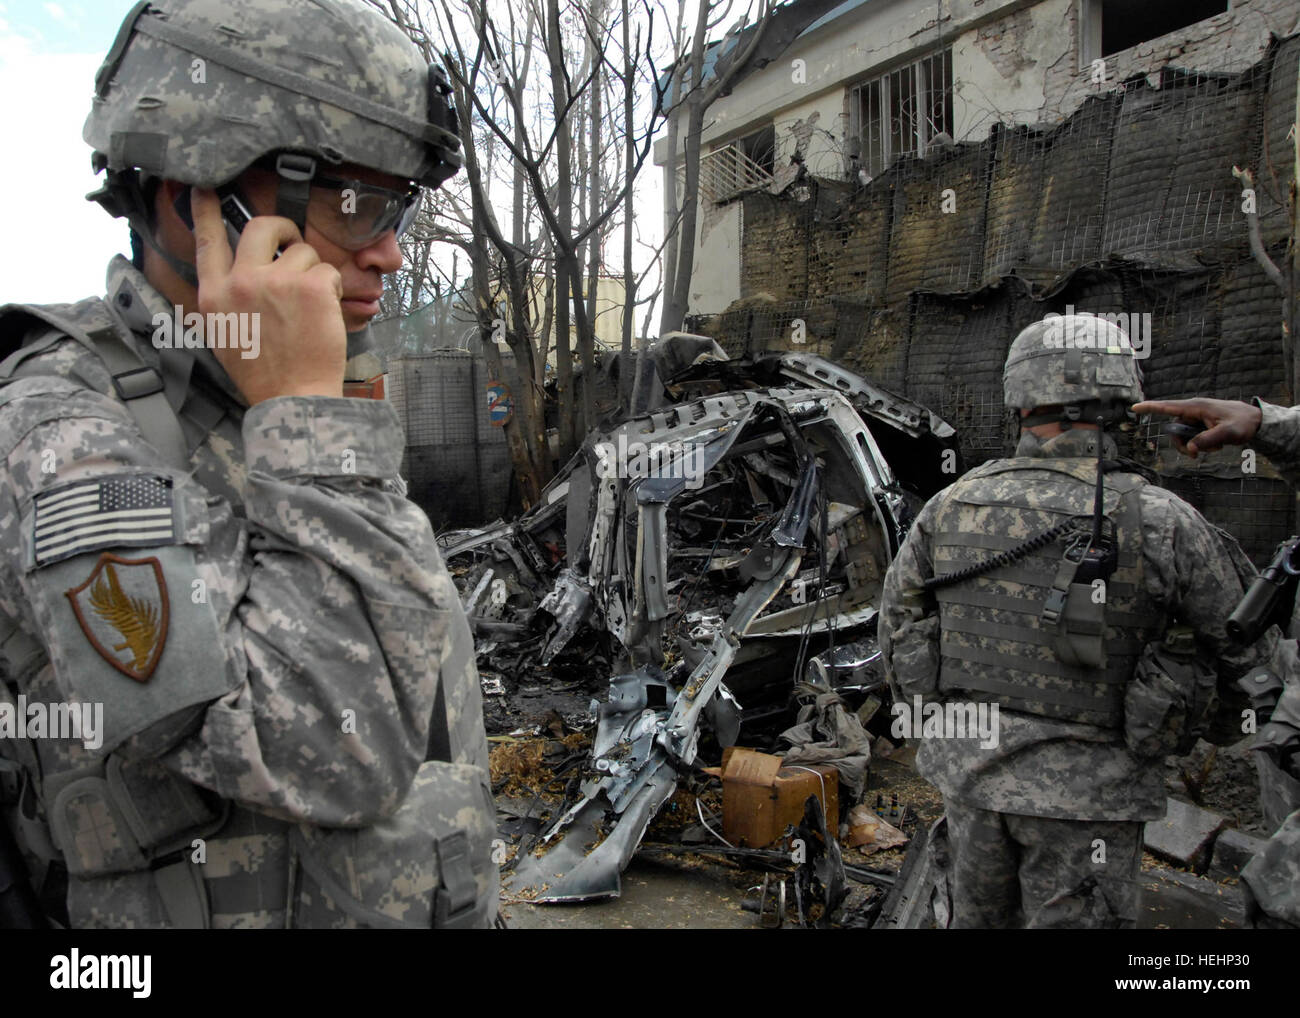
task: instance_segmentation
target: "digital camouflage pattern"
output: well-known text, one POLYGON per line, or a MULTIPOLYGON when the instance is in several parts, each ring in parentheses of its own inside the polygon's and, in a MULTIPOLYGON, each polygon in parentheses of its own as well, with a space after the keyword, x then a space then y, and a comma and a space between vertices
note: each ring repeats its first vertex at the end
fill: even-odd
POLYGON ((950 928, 989 929, 1023 928, 1085 929, 1130 928, 1136 926, 1143 825, 1126 822, 1076 822, 988 810, 946 800, 950 857, 949 880, 953 920, 950 928), (1099 856, 1098 841, 1104 846, 1104 858, 1099 856))
MULTIPOLYGON (((1132 473, 1110 472, 1104 510, 1117 532, 1117 569, 1104 585, 1104 602, 1112 626, 1103 639, 1096 624, 1093 651, 1105 650, 1105 664, 1062 661, 1057 643, 1063 642, 1059 626, 1041 615, 1063 563, 1063 548, 1090 538, 1090 515, 1095 496, 1096 432, 1078 432, 1081 455, 992 461, 970 471, 952 488, 935 517, 934 568, 942 576, 977 566, 993 554, 1012 551, 1028 539, 1066 523, 1073 526, 1064 536, 1008 565, 937 589, 941 628, 939 692, 952 698, 990 700, 1011 711, 1117 729, 1124 717, 1124 689, 1141 649, 1155 635, 1162 620, 1141 597, 1142 578, 1137 510, 1143 479, 1132 473)), ((1093 606, 1097 592, 1090 586, 1071 596, 1081 605, 1093 606)), ((1062 590, 1074 590, 1063 577, 1062 590)), ((1100 616, 1101 604, 1090 608, 1100 616)))
MULTIPOLYGON (((947 807, 1078 823, 1078 844, 1097 821, 1122 822, 1121 846, 1141 837, 1142 822, 1165 814, 1162 759, 1140 759, 1128 751, 1120 729, 1007 709, 999 712, 998 744, 985 749, 978 738, 924 739, 917 753, 917 771, 941 789, 947 807)), ((1107 614, 1106 645, 1134 640, 1144 632, 1158 633, 1166 622, 1176 619, 1194 629, 1207 660, 1216 662, 1221 690, 1266 656, 1262 649, 1235 650, 1228 641, 1223 623, 1243 592, 1238 572, 1221 536, 1193 508, 1166 490, 1145 484, 1139 488, 1141 530, 1139 558, 1128 569, 1139 581, 1131 591, 1116 590, 1115 612, 1107 614)), ((1006 505, 998 486, 1016 483, 1014 471, 987 477, 964 478, 933 497, 919 514, 885 578, 878 635, 894 695, 908 703, 916 694, 928 702, 940 702, 945 639, 952 658, 960 662, 967 638, 943 631, 938 597, 922 590, 925 579, 948 570, 936 565, 942 517, 954 501, 986 502, 988 518, 980 533, 1021 540, 1033 536, 1029 511, 1006 505)), ((1021 466, 1033 476, 1039 464, 1055 459, 1095 465, 1095 432, 1074 428, 1045 441, 1026 431, 1012 461, 999 461, 993 466, 1021 466)), ((989 609, 988 621, 1024 629, 1023 611, 1040 611, 1047 592, 1044 588, 1019 611, 1014 600, 989 609)), ((1053 893, 1069 892, 1076 872, 1071 866, 1060 870, 1053 893)), ((1076 497, 1080 482, 1061 477, 1062 497, 1076 497)), ((1119 474, 1107 475, 1107 507, 1115 498, 1119 474)), ((1040 480, 1034 487, 1039 497, 1049 497, 1051 485, 1040 480)), ((1109 856, 1112 868, 1128 857, 1120 852, 1109 856)), ((1116 450, 1107 436, 1105 452, 1112 459, 1116 450)), ((968 661, 964 667, 972 673, 984 666, 968 661)), ((1136 862, 1125 879, 1137 879, 1136 862)), ((980 921, 957 912, 963 923, 980 921)))
MULTIPOLYGON (((1242 871, 1242 881, 1255 905, 1265 914, 1259 925, 1288 925, 1300 927, 1300 771, 1300 756, 1293 756, 1290 773, 1279 766, 1277 757, 1266 750, 1257 754, 1267 818, 1273 822, 1281 821, 1263 850, 1242 871)), ((1284 640, 1279 641, 1271 669, 1283 679, 1284 687, 1271 719, 1259 729, 1258 747, 1294 745, 1300 737, 1300 651, 1296 645, 1300 634, 1300 602, 1299 598, 1284 640)), ((1286 408, 1258 401, 1263 417, 1252 446, 1267 457, 1291 484, 1300 484, 1300 407, 1286 408)))
POLYGON ((456 830, 467 831, 479 862, 474 874, 479 901, 493 901, 497 893, 496 868, 490 864, 491 843, 496 833, 491 798, 479 767, 466 764, 425 764, 417 775, 411 794, 396 815, 351 833, 300 826, 294 832, 303 867, 298 891, 297 924, 316 928, 343 928, 434 925, 430 909, 439 870, 425 859, 429 844, 456 830))
POLYGON ((1121 402, 1126 405, 1142 400, 1141 376, 1129 337, 1113 323, 1089 314, 1076 314, 1063 316, 1051 316, 1027 326, 1011 343, 1004 368, 1004 402, 1007 407, 1029 409, 1097 400, 1121 402))
POLYGON ((311 154, 330 164, 351 162, 435 186, 454 173, 460 161, 455 123, 429 124, 429 68, 403 32, 373 9, 347 0, 162 0, 141 13, 115 67, 112 52, 96 80, 96 98, 83 130, 84 141, 106 156, 110 170, 137 167, 158 177, 210 188, 226 183, 267 152, 286 150, 311 154), (319 97, 332 94, 342 106, 319 97))
MULTIPOLYGON (((245 410, 210 350, 154 350, 149 339, 152 316, 172 309, 125 259, 115 258, 108 272, 109 303, 145 363, 159 366, 181 418, 191 469, 177 470, 145 442, 100 359, 73 337, 58 337, 9 358, 1 399, 0 608, 49 649, 50 662, 13 678, 30 701, 90 700, 104 703, 105 745, 95 754, 70 739, 33 741, 43 774, 42 805, 70 871, 68 906, 73 927, 175 926, 146 862, 205 838, 202 874, 214 926, 282 926, 294 869, 317 875, 299 882, 295 925, 336 924, 338 911, 429 924, 428 890, 438 877, 430 841, 457 826, 470 836, 482 925, 495 914, 496 870, 489 858, 494 817, 488 785, 486 744, 471 635, 426 516, 407 499, 397 471, 404 440, 393 408, 380 400, 281 396, 245 410), (170 621, 158 668, 144 683, 126 676, 94 650, 64 593, 86 579, 107 548, 91 545, 59 561, 35 566, 31 547, 33 500, 68 481, 142 475, 169 479, 176 511, 175 537, 124 554, 157 559, 169 593, 170 621), (321 891, 333 872, 335 889, 356 900, 321 904, 321 891)), ((69 307, 93 326, 106 304, 69 307)))
MULTIPOLYGON (((1004 711, 1000 713, 999 745, 983 750, 976 740, 925 740, 918 753, 918 769, 950 798, 990 810, 1078 820, 1146 820, 1163 816, 1165 797, 1160 761, 1140 761, 1126 750, 1121 733, 1087 724, 1004 711)), ((1134 615, 1142 622, 1176 618, 1195 629, 1208 659, 1216 660, 1222 686, 1262 661, 1260 649, 1236 650, 1227 639, 1223 623, 1241 596, 1241 583, 1219 535, 1191 506, 1164 489, 1149 485, 1141 488, 1141 590, 1135 593, 1134 615)), ((941 571, 935 568, 936 521, 950 500, 961 496, 967 483, 964 479, 935 495, 919 514, 885 579, 879 627, 882 652, 899 696, 938 699, 942 635, 937 598, 921 591, 923 581, 941 571)), ((1044 442, 1027 432, 1016 451, 1027 467, 1044 458, 1086 456, 1096 433, 1073 429, 1044 442)), ((1019 538, 1031 536, 1008 510, 993 532, 1019 538)), ((1108 640, 1114 637, 1115 620, 1108 619, 1108 640)))
POLYGON ((1268 458, 1286 480, 1294 484, 1300 484, 1300 407, 1284 407, 1257 400, 1262 413, 1262 419, 1258 430, 1250 445, 1268 458))

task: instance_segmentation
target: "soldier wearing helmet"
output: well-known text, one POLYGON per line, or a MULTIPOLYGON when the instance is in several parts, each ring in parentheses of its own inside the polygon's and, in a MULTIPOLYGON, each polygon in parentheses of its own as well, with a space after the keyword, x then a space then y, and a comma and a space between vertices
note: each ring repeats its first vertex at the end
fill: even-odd
MULTIPOLYGON (((1287 629, 1267 667, 1251 673, 1243 681, 1258 713, 1259 729, 1255 747, 1261 790, 1260 798, 1266 829, 1272 832, 1268 842, 1241 872, 1241 885, 1251 919, 1257 927, 1300 928, 1300 642, 1300 600, 1296 600, 1287 629)), ((1153 401, 1135 404, 1133 412, 1173 415, 1206 429, 1180 446, 1192 459, 1228 445, 1248 445, 1264 455, 1291 484, 1300 483, 1300 407, 1281 407, 1255 398, 1251 403, 1205 398, 1153 401)))
POLYGON ((1051 315, 1023 330, 1010 346, 1004 370, 1004 401, 1021 428, 1014 457, 984 463, 932 498, 916 519, 885 580, 878 632, 896 702, 937 721, 925 726, 916 766, 944 795, 951 866, 952 925, 962 928, 1134 926, 1144 822, 1165 815, 1163 758, 1197 738, 1235 734, 1210 729, 1218 692, 1258 660, 1259 651, 1231 650, 1223 625, 1249 565, 1235 545, 1178 497, 1149 483, 1136 465, 1119 460, 1110 434, 1142 391, 1138 364, 1127 336, 1105 318, 1051 315), (974 737, 962 720, 982 712, 996 719, 993 734, 974 737))
POLYGON ((106 182, 91 198, 131 224, 136 257, 110 263, 107 298, 53 306, 8 305, 0 310, 0 442, 6 454, 0 472, 0 710, 40 705, 97 721, 0 738, 0 890, 0 923, 53 921, 75 927, 458 927, 491 925, 496 913, 495 825, 472 637, 427 519, 407 498, 398 470, 404 438, 390 405, 342 396, 345 360, 360 349, 388 274, 402 264, 396 236, 413 218, 423 188, 438 186, 460 165, 458 128, 445 79, 391 23, 357 0, 167 0, 132 8, 99 72, 84 135, 106 182), (26 867, 32 893, 17 896, 14 866, 26 867))

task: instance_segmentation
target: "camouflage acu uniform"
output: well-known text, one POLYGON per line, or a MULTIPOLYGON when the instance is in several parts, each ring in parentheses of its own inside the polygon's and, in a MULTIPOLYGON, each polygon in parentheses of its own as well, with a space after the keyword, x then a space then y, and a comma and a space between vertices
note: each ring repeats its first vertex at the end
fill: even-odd
MULTIPOLYGON (((907 704, 916 695, 928 703, 981 701, 1000 704, 996 745, 983 749, 978 738, 926 738, 916 754, 918 771, 943 791, 952 845, 953 924, 959 927, 1083 927, 1135 925, 1143 822, 1164 815, 1163 754, 1141 759, 1127 748, 1123 731, 1130 676, 1144 646, 1175 618, 1194 628, 1207 658, 1218 661, 1220 683, 1237 678, 1260 655, 1230 651, 1223 624, 1242 591, 1239 572, 1220 535, 1181 499, 1124 471, 1106 473, 1105 512, 1117 525, 1118 565, 1105 590, 1105 667, 1090 670, 1062 663, 1041 613, 1064 547, 1059 540, 1023 559, 933 593, 923 592, 923 581, 979 562, 1041 533, 1053 515, 1091 516, 1098 432, 1072 429, 1045 441, 1026 431, 1013 458, 983 465, 934 497, 920 513, 885 579, 879 625, 880 641, 896 698, 907 704)), ((1190 715, 1206 711, 1212 690, 1178 689, 1190 715)), ((1105 454, 1114 459, 1114 443, 1106 436, 1105 454)))
MULTIPOLYGON (((1244 868, 1241 879, 1266 918, 1257 921, 1259 925, 1300 926, 1300 771, 1300 755, 1294 757, 1290 774, 1280 766, 1273 755, 1263 752, 1255 754, 1261 782, 1266 825, 1274 831, 1263 851, 1244 868)), ((1258 744, 1262 746, 1295 746, 1300 739, 1300 628, 1300 603, 1298 599, 1285 639, 1280 641, 1268 671, 1283 682, 1271 720, 1260 728, 1258 744)), ((1300 408, 1285 408, 1257 401, 1263 413, 1261 425, 1251 445, 1264 454, 1292 484, 1300 484, 1300 408)))
POLYGON ((66 866, 68 917, 73 927, 425 926, 444 921, 488 925, 495 915, 497 872, 490 858, 494 826, 479 689, 468 626, 425 515, 407 499, 397 471, 404 440, 392 407, 379 400, 280 396, 247 409, 209 350, 154 350, 151 322, 173 310, 127 261, 117 257, 108 268, 108 300, 38 309, 73 324, 68 330, 42 330, 32 317, 0 317, 0 337, 22 328, 29 343, 0 367, 0 610, 20 624, 5 649, 9 662, 5 698, 103 703, 103 746, 93 752, 74 739, 0 740, 9 778, 21 767, 25 785, 3 811, 28 859, 35 885, 49 888, 66 866), (176 409, 189 466, 181 470, 144 439, 103 359, 83 341, 85 333, 116 334, 162 375, 168 402, 176 409), (98 505, 97 517, 74 525, 77 505, 98 505))

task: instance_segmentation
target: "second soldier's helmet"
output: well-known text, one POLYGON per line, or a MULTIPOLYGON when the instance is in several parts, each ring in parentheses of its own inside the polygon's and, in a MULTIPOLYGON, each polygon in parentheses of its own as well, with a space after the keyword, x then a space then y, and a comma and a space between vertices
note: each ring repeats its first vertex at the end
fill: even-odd
POLYGON ((226 184, 259 160, 281 175, 277 212, 295 220, 301 229, 310 180, 340 163, 353 163, 428 186, 438 186, 461 165, 456 113, 447 100, 451 89, 441 68, 427 64, 416 46, 394 24, 358 0, 162 0, 133 6, 95 79, 95 96, 82 136, 94 148, 94 168, 107 171, 107 185, 90 197, 146 235, 151 211, 140 187, 143 179, 169 179, 210 189, 226 184))
POLYGON ((1141 374, 1133 347, 1126 333, 1110 320, 1083 312, 1066 315, 1049 315, 1022 330, 1011 344, 1003 370, 1004 401, 1007 408, 1032 409, 1040 407, 1085 405, 1120 408, 1143 400, 1141 374))

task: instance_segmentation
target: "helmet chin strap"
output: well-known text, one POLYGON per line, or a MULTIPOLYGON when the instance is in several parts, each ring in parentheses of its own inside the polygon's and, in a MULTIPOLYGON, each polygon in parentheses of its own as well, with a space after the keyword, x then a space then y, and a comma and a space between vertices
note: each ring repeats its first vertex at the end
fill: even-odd
POLYGON ((1019 419, 1022 430, 1050 423, 1060 423, 1063 431, 1068 430, 1076 424, 1095 424, 1101 419, 1103 429, 1113 426, 1127 417, 1127 406, 1121 402, 1096 400, 1090 400, 1081 403, 1064 405, 1060 411, 1027 415, 1019 419))
MULTIPOLYGON (((102 205, 112 216, 126 218, 127 222, 181 279, 197 289, 198 281, 195 266, 164 249, 156 239, 152 211, 145 195, 145 183, 138 173, 107 170, 107 180, 101 188, 86 197, 102 205)), ((292 153, 280 153, 276 158, 275 170, 279 178, 277 189, 275 214, 290 219, 304 237, 311 190, 311 182, 316 172, 316 161, 313 157, 292 153)), ((106 160, 100 159, 94 164, 97 170, 102 166, 106 169, 106 160)))
MULTIPOLYGON (((317 166, 315 158, 295 153, 280 153, 276 158, 275 170, 279 178, 276 199, 276 215, 291 219, 305 239, 307 211, 311 194, 311 182, 315 175, 317 166)), ((346 356, 349 360, 373 349, 368 323, 359 330, 347 334, 347 345, 346 356)))
MULTIPOLYGON (((280 153, 276 158, 275 169, 279 178, 276 199, 276 214, 294 222, 300 233, 305 238, 307 213, 311 192, 311 182, 316 174, 317 164, 313 157, 292 153, 280 153)), ((360 329, 347 334, 347 345, 346 356, 349 360, 373 349, 368 323, 360 329)))
POLYGON ((193 263, 182 260, 164 249, 158 242, 151 231, 143 230, 128 218, 128 220, 140 235, 144 237, 145 241, 168 265, 179 277, 197 290, 199 284, 196 269, 193 263))
POLYGON ((113 218, 125 218, 132 229, 184 281, 197 288, 197 274, 194 265, 175 256, 163 248, 156 240, 151 204, 146 199, 144 182, 136 171, 115 171, 105 167, 106 162, 97 152, 93 164, 96 169, 106 169, 106 181, 99 189, 87 195, 87 199, 101 205, 113 218))
POLYGON ((311 182, 316 172, 316 161, 313 157, 292 153, 280 153, 276 158, 275 170, 279 178, 276 199, 276 215, 290 219, 297 227, 301 235, 305 236, 307 211, 310 199, 311 182))

